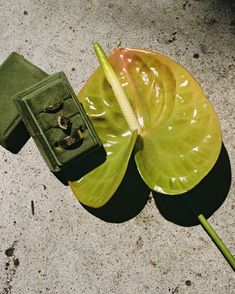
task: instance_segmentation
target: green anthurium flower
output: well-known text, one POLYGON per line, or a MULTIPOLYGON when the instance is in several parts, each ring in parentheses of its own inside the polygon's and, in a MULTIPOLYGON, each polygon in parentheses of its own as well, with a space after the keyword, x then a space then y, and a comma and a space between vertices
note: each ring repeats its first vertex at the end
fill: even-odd
POLYGON ((83 103, 84 107, 100 137, 108 154, 106 162, 77 182, 69 183, 78 200, 89 206, 100 207, 108 201, 117 189, 125 173, 129 159, 134 147, 136 164, 142 178, 151 189, 161 193, 176 195, 188 191, 200 182, 211 169, 217 160, 221 147, 221 133, 219 121, 214 110, 197 82, 187 70, 168 58, 158 53, 145 50, 121 48, 114 50, 107 60, 101 48, 96 44, 96 51, 103 70, 99 68, 91 77, 78 95, 78 99, 83 103))

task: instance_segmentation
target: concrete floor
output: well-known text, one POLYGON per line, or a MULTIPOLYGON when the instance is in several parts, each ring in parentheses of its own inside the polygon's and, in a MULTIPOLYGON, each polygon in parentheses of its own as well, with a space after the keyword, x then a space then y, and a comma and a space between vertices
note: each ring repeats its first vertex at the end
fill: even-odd
MULTIPOLYGON (((68 187, 63 186, 48 170, 31 138, 17 156, 0 147, 0 176, 1 180, 0 193, 0 294, 77 293, 93 294, 100 293, 130 294, 143 293, 192 293, 235 294, 235 284, 234 273, 201 226, 184 226, 168 220, 157 208, 152 197, 142 211, 130 220, 119 224, 104 221, 90 213, 79 204, 68 187), (34 202, 35 212, 32 216, 31 201, 34 202)), ((98 64, 91 46, 94 41, 100 42, 108 54, 120 41, 123 47, 137 47, 157 50, 176 60, 191 71, 199 81, 216 110, 220 119, 223 133, 223 141, 229 156, 233 176, 235 172, 235 135, 234 131, 235 95, 235 35, 234 2, 218 0, 199 1, 191 0, 140 1, 62 0, 37 1, 23 0, 0 0, 0 61, 4 60, 11 51, 17 51, 49 73, 64 70, 77 92, 98 64)), ((235 182, 233 177, 229 192, 223 204, 210 218, 210 222, 230 249, 235 255, 235 182)), ((222 187, 224 175, 221 171, 219 177, 222 187)), ((213 193, 208 189, 208 195, 213 193)))

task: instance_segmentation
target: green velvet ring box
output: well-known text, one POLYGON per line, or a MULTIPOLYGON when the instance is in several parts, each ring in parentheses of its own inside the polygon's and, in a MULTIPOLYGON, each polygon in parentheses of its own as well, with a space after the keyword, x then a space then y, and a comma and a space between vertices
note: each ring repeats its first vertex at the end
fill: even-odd
POLYGON ((29 138, 28 132, 23 123, 13 100, 13 96, 18 92, 38 82, 48 76, 46 73, 28 61, 22 56, 15 52, 12 52, 0 67, 0 144, 5 148, 14 153, 18 153, 19 151, 27 141, 29 138))
POLYGON ((34 140, 49 168, 62 182, 73 181, 78 179, 105 161, 106 155, 105 151, 92 125, 81 104, 77 100, 76 96, 64 73, 60 72, 46 78, 29 88, 15 95, 15 100, 18 110, 27 129, 34 140))

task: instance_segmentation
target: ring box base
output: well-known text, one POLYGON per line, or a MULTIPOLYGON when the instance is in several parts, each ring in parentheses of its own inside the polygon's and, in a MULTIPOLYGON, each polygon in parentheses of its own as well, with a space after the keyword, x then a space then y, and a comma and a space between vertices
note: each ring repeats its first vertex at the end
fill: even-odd
POLYGON ((64 73, 60 72, 46 78, 23 91, 15 95, 15 102, 24 123, 30 134, 33 138, 43 157, 49 168, 56 176, 60 180, 65 184, 69 181, 73 181, 77 180, 106 160, 106 153, 98 136, 83 108, 81 103, 78 102, 77 98, 64 73), (58 142, 69 142, 73 139, 72 135, 81 129, 82 131, 82 138, 78 145, 72 148, 62 148, 58 142), (61 128, 58 122, 58 117, 63 117, 71 122, 71 130, 68 132, 61 128))

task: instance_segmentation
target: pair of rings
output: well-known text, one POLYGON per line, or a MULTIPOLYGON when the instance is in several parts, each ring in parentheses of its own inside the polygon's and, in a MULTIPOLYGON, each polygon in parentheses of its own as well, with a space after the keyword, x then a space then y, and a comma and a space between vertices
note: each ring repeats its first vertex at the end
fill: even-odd
MULTIPOLYGON (((57 121, 57 125, 55 126, 65 131, 69 131, 72 125, 69 119, 63 116, 58 116, 57 121)), ((54 104, 52 104, 47 107, 43 110, 43 112, 50 113, 54 113, 60 110, 62 107, 64 103, 64 99, 60 100, 54 104)))
MULTIPOLYGON (((64 149, 72 149, 77 147, 82 143, 84 135, 83 137, 83 133, 84 129, 81 125, 77 130, 73 132, 68 136, 61 140, 56 143, 56 146, 60 147, 64 149)), ((70 134, 71 130, 72 124, 69 118, 64 117, 62 116, 58 116, 57 121, 57 127, 68 133, 69 132, 70 134)))

